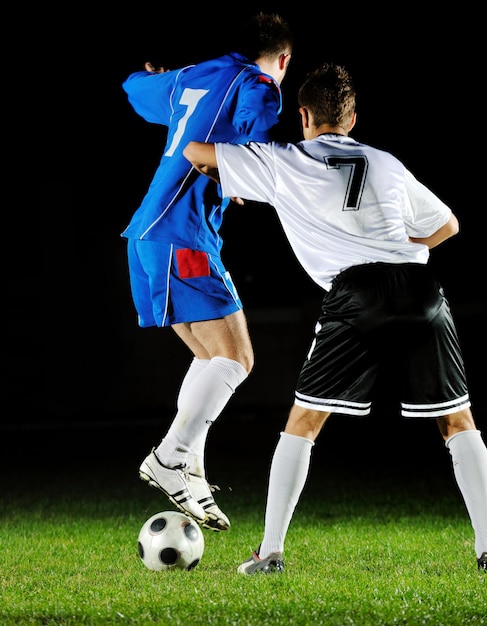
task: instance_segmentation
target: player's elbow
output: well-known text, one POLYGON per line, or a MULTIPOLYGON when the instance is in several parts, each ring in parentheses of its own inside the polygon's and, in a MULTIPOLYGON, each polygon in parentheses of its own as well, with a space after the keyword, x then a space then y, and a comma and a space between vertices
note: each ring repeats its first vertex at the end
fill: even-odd
POLYGON ((452 214, 448 223, 451 235, 449 236, 453 236, 458 234, 460 229, 459 221, 458 220, 454 214, 452 214))
POLYGON ((195 143, 197 142, 191 141, 190 141, 183 150, 183 155, 186 159, 192 163, 193 163, 193 159, 195 158, 195 143))
POLYGON ((459 223, 455 215, 451 214, 449 219, 445 225, 440 228, 437 232, 427 239, 427 245, 431 248, 435 247, 441 243, 447 240, 456 235, 459 231, 459 223))

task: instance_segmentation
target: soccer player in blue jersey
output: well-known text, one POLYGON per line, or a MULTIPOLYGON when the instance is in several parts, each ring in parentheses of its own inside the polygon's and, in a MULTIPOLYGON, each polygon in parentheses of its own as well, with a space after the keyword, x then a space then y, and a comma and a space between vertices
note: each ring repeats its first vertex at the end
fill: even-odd
POLYGON ((371 412, 374 382, 383 367, 400 379, 398 394, 402 418, 435 419, 451 456, 455 478, 466 505, 474 532, 478 569, 487 571, 487 449, 473 418, 460 346, 448 303, 429 266, 430 250, 458 232, 458 222, 451 209, 415 178, 393 155, 360 143, 348 136, 356 121, 355 90, 349 73, 343 67, 328 63, 309 75, 300 89, 298 99, 304 138, 298 145, 272 142, 243 145, 190 143, 183 153, 198 170, 220 181, 224 195, 267 203, 274 207, 296 257, 313 280, 325 291, 321 311, 315 327, 315 334, 298 379, 294 404, 273 456, 269 480, 264 535, 259 548, 237 570, 244 574, 279 572, 285 567, 282 557, 287 530, 308 475, 312 446, 331 412, 364 417, 371 412))
POLYGON ((171 71, 156 70, 148 63, 145 70, 129 75, 123 86, 135 111, 147 121, 168 127, 167 139, 161 160, 146 194, 122 235, 127 241, 131 291, 140 327, 171 327, 194 355, 179 391, 176 415, 162 440, 140 465, 140 477, 166 494, 172 503, 205 527, 218 531, 229 529, 230 521, 213 500, 215 487, 207 481, 205 466, 205 445, 210 426, 218 417, 239 385, 246 379, 253 366, 253 350, 240 297, 221 258, 222 239, 219 232, 224 212, 231 200, 222 196, 220 186, 191 167, 181 152, 190 139, 244 143, 250 140, 268 141, 278 121, 282 105, 281 85, 292 54, 293 38, 289 25, 280 15, 259 13, 244 24, 233 52, 217 58, 171 71))

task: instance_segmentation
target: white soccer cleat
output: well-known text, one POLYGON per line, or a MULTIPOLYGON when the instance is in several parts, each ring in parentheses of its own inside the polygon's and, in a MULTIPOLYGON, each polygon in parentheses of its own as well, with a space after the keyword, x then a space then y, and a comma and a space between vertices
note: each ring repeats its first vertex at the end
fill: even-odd
POLYGON ((187 479, 187 471, 184 465, 180 465, 170 468, 162 464, 155 453, 154 448, 151 453, 147 456, 140 466, 139 471, 140 478, 145 481, 151 486, 161 490, 177 508, 200 524, 205 524, 208 520, 208 514, 192 495, 189 489, 187 479))
POLYGON ((282 554, 279 552, 272 553, 265 558, 259 558, 258 551, 254 551, 250 558, 239 566, 237 569, 238 573, 247 575, 281 573, 284 571, 284 563, 282 559, 282 554))
POLYGON ((208 516, 208 520, 202 524, 206 528, 216 531, 222 531, 227 530, 230 526, 230 522, 228 518, 217 505, 213 497, 212 492, 220 488, 215 485, 210 485, 204 477, 188 473, 187 478, 189 488, 193 496, 198 502, 204 510, 208 516))

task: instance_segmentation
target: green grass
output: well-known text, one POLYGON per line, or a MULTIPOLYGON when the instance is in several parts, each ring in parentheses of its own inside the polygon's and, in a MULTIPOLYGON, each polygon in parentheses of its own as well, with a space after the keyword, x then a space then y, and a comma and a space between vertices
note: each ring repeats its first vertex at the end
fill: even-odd
POLYGON ((473 531, 450 473, 420 473, 408 478, 390 471, 364 472, 324 469, 316 462, 288 533, 285 555, 286 570, 282 575, 244 577, 235 570, 250 554, 262 537, 268 458, 246 470, 244 459, 226 465, 223 481, 221 469, 211 472, 222 488, 217 500, 232 520, 232 528, 224 534, 204 530, 206 547, 201 563, 192 571, 149 572, 137 555, 137 536, 143 521, 156 512, 172 508, 162 495, 137 479, 137 458, 125 463, 115 488, 111 473, 78 455, 79 468, 52 462, 51 467, 32 466, 28 471, 16 472, 12 466, 0 473, 0 626, 46 625, 144 625, 185 626, 232 625, 411 626, 487 625, 487 576, 477 570, 473 547, 473 531))

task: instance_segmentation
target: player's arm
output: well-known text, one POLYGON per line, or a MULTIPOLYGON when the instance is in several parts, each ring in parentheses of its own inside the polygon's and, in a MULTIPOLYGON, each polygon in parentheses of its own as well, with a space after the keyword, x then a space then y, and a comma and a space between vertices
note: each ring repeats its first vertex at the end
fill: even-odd
POLYGON ((192 141, 183 149, 183 154, 196 170, 212 179, 218 183, 220 182, 217 164, 216 153, 214 145, 215 144, 192 141))
MULTIPOLYGON (((185 157, 197 171, 209 177, 217 183, 220 183, 216 153, 214 144, 191 141, 187 145, 183 150, 183 154, 185 157)), ((231 197, 231 200, 238 205, 244 205, 244 200, 238 197, 231 197)))
POLYGON ((411 242, 424 244, 430 249, 435 247, 459 232, 459 224, 456 216, 452 213, 448 221, 440 228, 428 237, 421 238, 413 237, 409 238, 411 242))
POLYGON ((172 112, 170 104, 170 94, 173 88, 173 79, 169 78, 171 76, 171 72, 162 68, 160 70, 148 69, 153 67, 149 62, 145 64, 146 70, 131 73, 123 83, 122 86, 128 97, 129 102, 137 113, 148 122, 168 126, 172 112))

